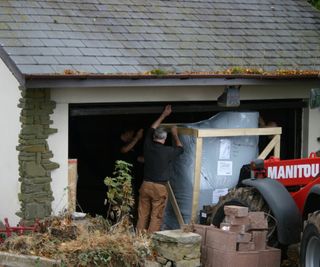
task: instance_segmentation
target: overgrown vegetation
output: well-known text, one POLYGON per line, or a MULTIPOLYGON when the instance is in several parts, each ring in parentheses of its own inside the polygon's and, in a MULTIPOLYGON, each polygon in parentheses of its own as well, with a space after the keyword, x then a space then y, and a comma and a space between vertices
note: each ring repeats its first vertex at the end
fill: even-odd
POLYGON ((135 233, 129 215, 130 210, 134 203, 132 194, 130 169, 132 165, 123 161, 116 161, 113 177, 105 177, 105 183, 108 187, 107 196, 108 206, 107 215, 107 219, 100 216, 78 220, 73 220, 70 214, 65 216, 48 218, 40 223, 38 228, 38 232, 20 236, 13 236, 5 240, 0 246, 0 250, 15 253, 49 258, 62 261, 60 266, 75 266, 128 267, 143 266, 144 259, 151 255, 151 242, 149 236, 135 233))
POLYGON ((108 207, 107 212, 107 218, 114 224, 119 222, 123 217, 128 215, 134 204, 134 200, 132 194, 132 186, 131 182, 132 178, 130 168, 133 166, 125 161, 117 160, 115 164, 115 169, 113 173, 113 177, 106 177, 104 182, 108 188, 107 195, 107 203, 108 207))
POLYGON ((8 252, 49 258, 62 261, 60 266, 93 266, 110 267, 143 266, 142 263, 147 256, 151 254, 150 249, 150 241, 149 236, 137 235, 130 230, 128 220, 123 219, 116 225, 110 227, 103 217, 91 218, 81 221, 72 221, 69 216, 51 218, 41 223, 41 232, 18 236, 13 236, 5 240, 0 246, 0 250, 8 252))

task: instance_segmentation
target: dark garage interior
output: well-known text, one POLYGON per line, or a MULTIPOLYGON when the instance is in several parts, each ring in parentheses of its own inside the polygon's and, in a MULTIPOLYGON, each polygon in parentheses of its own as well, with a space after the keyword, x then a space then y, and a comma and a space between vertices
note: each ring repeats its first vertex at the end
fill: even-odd
MULTIPOLYGON (((102 216, 106 214, 106 208, 104 201, 107 189, 103 182, 105 177, 112 174, 114 164, 119 146, 120 135, 123 130, 129 128, 137 129, 142 128, 146 129, 157 117, 166 103, 151 103, 81 104, 73 104, 69 106, 69 158, 78 159, 77 210, 89 213, 93 216, 97 214, 102 216)), ((265 121, 275 121, 278 125, 282 127, 283 132, 281 138, 281 159, 287 159, 300 157, 302 108, 306 104, 301 100, 282 101, 274 100, 272 101, 242 101, 240 107, 231 109, 227 108, 219 107, 216 102, 180 102, 170 103, 173 108, 173 113, 167 118, 165 122, 170 123, 185 123, 194 122, 209 118, 218 112, 223 111, 258 111, 265 121)), ((140 148, 142 152, 142 141, 140 141, 140 148)))

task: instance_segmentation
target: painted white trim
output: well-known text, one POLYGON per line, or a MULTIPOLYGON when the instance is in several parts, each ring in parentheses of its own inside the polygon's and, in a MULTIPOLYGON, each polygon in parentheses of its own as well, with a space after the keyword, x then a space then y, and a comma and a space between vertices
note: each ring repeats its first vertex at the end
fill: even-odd
MULTIPOLYGON (((216 100, 218 96, 220 96, 223 91, 224 87, 220 86, 215 87, 212 86, 208 87, 162 87, 128 88, 81 88, 77 89, 73 88, 58 89, 52 90, 52 99, 60 103, 101 103, 124 102, 139 102, 180 101, 205 101, 216 100)), ((268 99, 283 99, 304 98, 308 98, 310 86, 300 86, 292 87, 292 85, 284 86, 274 86, 266 85, 264 86, 243 86, 240 90, 240 94, 241 100, 268 99)))

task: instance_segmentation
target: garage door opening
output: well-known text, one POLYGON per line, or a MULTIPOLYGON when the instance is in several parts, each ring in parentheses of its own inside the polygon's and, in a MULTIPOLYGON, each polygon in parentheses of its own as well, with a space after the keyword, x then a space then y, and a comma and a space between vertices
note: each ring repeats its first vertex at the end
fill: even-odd
MULTIPOLYGON (((104 204, 107 188, 104 184, 104 178, 112 174, 119 147, 120 137, 121 132, 127 128, 139 129, 142 128, 147 129, 158 116, 166 103, 118 103, 116 104, 72 104, 69 108, 69 158, 74 158, 78 160, 77 208, 77 210, 96 215, 106 215, 106 207, 104 204)), ((281 159, 300 157, 301 145, 301 118, 303 102, 299 100, 293 101, 246 101, 241 102, 241 107, 233 109, 228 109, 217 106, 216 102, 183 102, 171 103, 173 107, 173 113, 166 119, 165 123, 184 123, 195 122, 209 118, 218 112, 223 111, 259 111, 261 116, 267 121, 275 121, 283 130, 281 146, 281 159)), ((142 149, 142 140, 136 149, 142 149)))

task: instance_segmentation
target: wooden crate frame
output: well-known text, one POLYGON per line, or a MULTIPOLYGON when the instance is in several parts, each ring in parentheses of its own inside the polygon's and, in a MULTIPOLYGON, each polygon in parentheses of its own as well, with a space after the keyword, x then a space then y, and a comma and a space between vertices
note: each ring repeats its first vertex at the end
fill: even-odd
MULTIPOLYGON (((282 131, 282 127, 256 128, 248 128, 226 129, 202 129, 188 128, 178 127, 178 131, 179 135, 187 135, 192 136, 196 138, 195 147, 195 157, 194 180, 193 186, 192 209, 192 213, 191 222, 193 223, 197 222, 198 213, 199 197, 200 186, 201 170, 202 150, 203 142, 203 138, 212 137, 225 137, 248 136, 273 136, 273 137, 268 144, 260 154, 257 158, 265 159, 273 149, 273 155, 276 157, 280 157, 280 138, 282 131)), ((184 225, 184 221, 170 184, 168 184, 169 198, 180 226, 184 225)), ((172 126, 172 124, 164 124, 161 126, 168 128, 172 126)))

